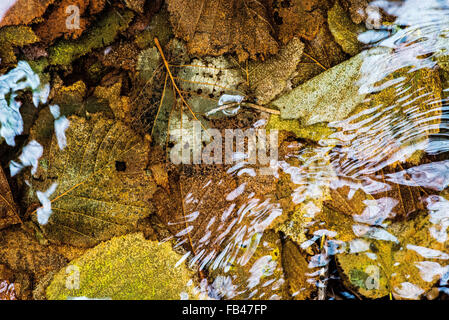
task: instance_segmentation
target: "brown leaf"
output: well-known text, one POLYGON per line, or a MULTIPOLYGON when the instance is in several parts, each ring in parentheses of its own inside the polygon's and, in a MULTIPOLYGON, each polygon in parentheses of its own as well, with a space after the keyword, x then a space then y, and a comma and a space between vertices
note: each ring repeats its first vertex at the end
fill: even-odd
POLYGON ((236 52, 241 62, 249 58, 255 59, 259 55, 266 56, 277 52, 278 46, 272 35, 272 28, 268 18, 268 13, 264 1, 250 0, 168 0, 168 9, 171 14, 171 20, 175 35, 184 39, 187 43, 188 49, 191 54, 204 55, 220 55, 230 52, 236 52))
POLYGON ((358 24, 362 22, 367 18, 366 9, 368 5, 369 0, 341 0, 342 5, 345 9, 349 11, 350 15, 351 18, 354 23, 358 24))
POLYGON ((8 11, 0 22, 0 27, 11 25, 18 25, 22 24, 26 25, 30 23, 35 19, 43 15, 46 10, 48 6, 54 2, 54 0, 18 0, 8 11))
POLYGON ((22 271, 39 277, 44 275, 51 271, 57 271, 67 262, 63 256, 46 246, 39 244, 36 239, 27 232, 23 230, 14 228, 0 231, 0 263, 6 265, 14 271, 22 271))
POLYGON ((293 241, 288 240, 283 244, 282 251, 282 262, 288 285, 290 290, 290 294, 294 294, 295 300, 303 300, 309 298, 315 287, 314 285, 307 281, 308 279, 306 274, 310 272, 307 261, 302 254, 299 249, 293 241))
POLYGON ((313 40, 316 36, 322 25, 325 21, 325 11, 321 11, 327 4, 327 2, 322 0, 294 0, 290 1, 286 0, 279 1, 275 0, 268 0, 269 6, 271 11, 271 15, 273 19, 278 33, 278 37, 281 42, 285 44, 290 41, 293 37, 299 37, 308 40, 313 40))
POLYGON ((336 43, 329 29, 327 22, 322 25, 322 26, 313 40, 309 41, 305 41, 305 48, 302 60, 297 69, 297 75, 292 81, 294 86, 301 84, 334 66, 341 63, 347 59, 347 56, 338 43, 336 43))
POLYGON ((332 199, 331 201, 325 202, 325 205, 330 208, 339 212, 349 215, 361 215, 366 206, 363 201, 370 199, 372 201, 373 197, 359 189, 352 195, 350 195, 351 188, 348 186, 344 186, 339 188, 330 188, 330 192, 332 199))
MULTIPOLYGON (((336 188, 331 188, 330 192, 332 200, 325 203, 327 207, 341 213, 353 216, 362 214, 367 206, 369 200, 378 201, 378 205, 371 201, 371 205, 381 208, 381 210, 390 210, 388 205, 384 208, 381 201, 392 201, 391 213, 385 212, 391 218, 403 219, 407 217, 411 214, 423 209, 423 205, 420 196, 427 195, 426 191, 419 187, 413 187, 401 184, 391 182, 386 180, 386 170, 392 170, 387 168, 382 170, 371 179, 382 184, 382 188, 377 188, 371 192, 366 192, 360 188, 352 193, 350 186, 346 185, 336 188)), ((410 181, 412 178, 407 175, 407 177, 410 181)))
POLYGON ((103 10, 106 2, 106 0, 91 0, 90 3, 89 8, 90 14, 96 14, 103 10))
POLYGON ((159 188, 153 198, 159 217, 169 230, 186 249, 191 251, 191 257, 195 256, 199 265, 213 262, 218 255, 222 254, 219 265, 224 266, 231 259, 235 259, 240 252, 240 246, 251 241, 253 236, 267 229, 276 222, 282 212, 279 206, 269 194, 275 191, 275 178, 268 176, 249 177, 243 174, 239 177, 226 173, 226 169, 213 168, 206 171, 194 167, 186 169, 179 177, 174 172, 169 176, 170 190, 159 188))
POLYGON ((36 33, 44 42, 49 43, 59 37, 64 35, 66 39, 70 38, 75 39, 81 35, 88 23, 86 19, 82 17, 89 4, 89 0, 63 0, 50 14, 48 18, 36 27, 36 33), (79 8, 80 19, 79 20, 79 27, 71 29, 67 27, 67 19, 71 17, 66 11, 69 6, 75 6, 79 8))
POLYGON ((11 191, 7 180, 3 171, 0 166, 0 230, 12 225, 16 224, 21 223, 21 221, 18 215, 17 211, 11 191))

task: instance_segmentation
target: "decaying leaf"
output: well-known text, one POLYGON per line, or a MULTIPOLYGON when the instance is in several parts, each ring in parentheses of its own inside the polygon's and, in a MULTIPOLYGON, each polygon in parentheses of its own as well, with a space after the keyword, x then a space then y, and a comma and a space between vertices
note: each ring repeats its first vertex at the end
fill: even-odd
POLYGON ((21 47, 29 44, 34 43, 39 41, 39 39, 34 33, 30 27, 22 26, 9 26, 0 29, 0 53, 1 63, 5 65, 16 63, 17 61, 14 51, 14 47, 21 47))
POLYGON ((148 202, 155 190, 155 184, 152 180, 150 173, 146 171, 148 148, 140 136, 120 122, 94 116, 89 120, 73 116, 69 118, 70 125, 66 132, 67 146, 61 151, 54 135, 51 144, 45 148, 45 153, 40 160, 41 166, 38 172, 41 181, 33 179, 32 190, 39 191, 46 191, 54 183, 58 184, 56 190, 50 198, 53 212, 48 223, 41 227, 47 237, 55 241, 83 247, 90 247, 100 242, 136 229, 139 219, 147 217, 151 212, 148 202))
POLYGON ((271 15, 274 21, 278 33, 278 37, 281 42, 285 44, 289 42, 294 37, 310 40, 314 39, 325 20, 326 7, 328 6, 327 1, 319 0, 294 0, 290 1, 284 0, 279 1, 273 0, 269 0, 267 1, 271 11, 271 15))
POLYGON ((22 222, 18 215, 17 210, 12 194, 10 187, 2 168, 0 166, 0 230, 12 225, 17 224, 22 222))
POLYGON ((431 224, 428 216, 421 214, 407 222, 395 223, 384 229, 380 227, 355 227, 360 238, 349 243, 349 248, 343 253, 336 255, 339 268, 344 274, 345 282, 365 297, 374 298, 379 298, 392 293, 396 299, 418 299, 432 288, 435 284, 448 270, 445 261, 449 258, 447 254, 448 242, 438 242, 430 232, 431 224))
POLYGON ((57 5, 57 6, 43 22, 36 27, 36 34, 40 37, 42 41, 49 43, 61 36, 63 36, 67 39, 71 38, 75 39, 79 37, 85 29, 88 22, 83 16, 89 4, 89 0, 64 0, 57 5), (66 12, 69 6, 76 6, 80 16, 78 21, 71 21, 70 18, 70 11, 66 12), (68 23, 77 24, 70 28, 66 27, 68 23))
POLYGON ((18 0, 8 11, 4 17, 0 21, 0 27, 12 25, 26 25, 32 22, 34 19, 42 16, 46 10, 48 6, 54 2, 54 0, 18 0))
POLYGON ((58 270, 64 266, 66 262, 65 258, 54 250, 46 246, 39 244, 37 240, 27 231, 15 228, 11 228, 0 231, 0 264, 4 264, 14 271, 25 272, 39 278, 43 276, 49 272, 58 270))
POLYGON ((194 279, 194 273, 185 267, 184 263, 177 265, 182 256, 173 250, 170 242, 161 243, 146 240, 141 233, 137 233, 114 238, 107 242, 102 243, 86 252, 83 256, 72 261, 68 267, 62 269, 53 279, 46 291, 47 299, 52 300, 65 300, 69 298, 82 297, 102 299, 125 300, 176 300, 186 296, 190 299, 197 298, 193 292, 193 286, 188 286, 189 281, 194 279), (67 270, 78 271, 80 278, 79 288, 67 288, 66 284, 67 276, 67 270))
POLYGON ((286 89, 288 85, 288 81, 291 77, 300 61, 304 47, 304 44, 297 38, 293 38, 286 46, 282 47, 277 55, 261 63, 251 63, 249 66, 248 76, 251 88, 253 89, 258 104, 265 105, 286 89))
POLYGON ((345 9, 349 11, 351 18, 354 23, 358 24, 364 21, 367 17, 366 8, 367 8, 370 1, 366 0, 341 0, 342 4, 345 9))
POLYGON ((135 11, 139 13, 145 13, 143 12, 144 10, 145 0, 125 0, 125 3, 128 8, 135 11))
MULTIPOLYGON (((355 186, 355 184, 335 183, 336 187, 330 188, 331 200, 326 202, 326 206, 341 213, 352 216, 360 221, 380 225, 383 221, 388 219, 403 220, 408 217, 423 209, 422 198, 428 195, 426 191, 420 187, 414 187, 388 181, 385 173, 388 168, 384 168, 377 175, 373 176, 370 182, 379 187, 370 187, 355 186)), ((413 180, 408 174, 405 179, 413 180)))
POLYGON ((317 288, 311 283, 307 281, 308 279, 307 274, 311 272, 308 268, 308 262, 294 242, 288 239, 282 246, 282 260, 285 273, 290 294, 297 300, 304 300, 310 297, 310 296, 317 288))
POLYGON ((188 49, 191 54, 202 55, 220 55, 230 52, 236 52, 240 61, 250 58, 254 59, 259 55, 264 57, 277 52, 278 48, 276 41, 272 38, 272 28, 269 21, 267 8, 264 2, 252 0, 235 0, 229 1, 217 0, 169 0, 167 2, 175 35, 184 39, 187 43, 188 49))
POLYGON ((344 10, 340 5, 338 1, 336 1, 334 6, 328 12, 328 20, 329 28, 337 43, 342 47, 344 51, 352 56, 356 55, 360 52, 362 48, 362 44, 358 40, 358 34, 363 31, 363 27, 358 27, 355 23, 351 21, 347 14, 344 10))
POLYGON ((85 34, 76 40, 75 41, 61 40, 51 47, 49 49, 49 61, 51 65, 68 65, 74 60, 90 52, 95 49, 101 48, 111 44, 119 33, 127 29, 135 14, 131 11, 120 11, 113 9, 111 9, 103 15, 99 21, 85 34))

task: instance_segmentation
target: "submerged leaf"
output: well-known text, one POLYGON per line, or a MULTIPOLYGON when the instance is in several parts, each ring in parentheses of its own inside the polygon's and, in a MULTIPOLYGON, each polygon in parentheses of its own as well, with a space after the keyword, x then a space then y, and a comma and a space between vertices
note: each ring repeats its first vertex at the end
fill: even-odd
POLYGON ((88 23, 87 19, 83 17, 89 4, 89 0, 63 0, 54 8, 48 17, 42 23, 37 26, 36 31, 37 35, 46 43, 50 43, 58 37, 63 36, 67 39, 71 38, 74 39, 78 38, 82 33, 88 23), (78 21, 71 21, 71 16, 72 12, 70 10, 72 7, 69 6, 75 6, 79 10, 75 13, 80 15, 78 21), (77 23, 77 25, 72 28, 67 27, 68 23, 77 23))
POLYGON ((11 225, 21 223, 21 221, 18 215, 16 206, 7 180, 2 168, 0 166, 0 229, 3 229, 11 225))
POLYGON ((39 278, 53 271, 56 271, 63 267, 66 263, 66 259, 52 248, 39 244, 35 237, 25 230, 14 228, 8 228, 0 232, 0 264, 4 264, 14 271, 25 272, 39 278))
POLYGON ((4 17, 0 21, 0 27, 4 26, 15 25, 26 25, 32 22, 34 19, 42 16, 46 10, 48 6, 52 4, 56 0, 17 0, 14 5, 10 8, 4 17))
POLYGON ((282 47, 277 55, 262 63, 251 63, 248 73, 250 85, 253 90, 257 100, 257 103, 262 105, 266 104, 272 100, 286 89, 288 85, 288 81, 291 77, 300 61, 304 48, 304 44, 297 38, 293 38, 286 46, 282 47))
POLYGON ((272 28, 269 22, 267 10, 263 2, 255 1, 234 0, 230 1, 216 0, 168 0, 168 9, 171 14, 171 20, 175 35, 187 41, 188 49, 191 54, 202 55, 219 55, 230 52, 236 52, 240 61, 250 58, 254 59, 259 55, 266 56, 276 53, 278 48, 276 43, 271 34, 272 28))
POLYGON ((268 4, 271 10, 271 14, 272 16, 278 31, 278 38, 284 44, 288 42, 294 37, 302 38, 308 40, 314 39, 325 20, 325 11, 321 10, 327 5, 327 1, 317 0, 306 0, 278 1, 269 0, 268 4))
POLYGON ((70 125, 66 132, 67 145, 62 151, 58 145, 56 136, 53 137, 50 147, 45 148, 45 153, 41 160, 44 165, 39 172, 43 181, 33 180, 32 190, 45 191, 54 183, 59 184, 50 198, 53 213, 47 225, 41 227, 48 238, 55 241, 85 247, 93 246, 100 242, 136 229, 138 220, 147 217, 151 212, 148 202, 155 190, 155 185, 146 169, 148 148, 141 138, 133 131, 121 123, 95 116, 90 120, 73 116, 68 118, 70 125))
POLYGON ((281 240, 278 234, 271 231, 267 231, 263 235, 259 234, 254 235, 251 243, 240 247, 242 259, 233 262, 226 266, 214 270, 213 268, 209 269, 211 276, 214 280, 212 287, 218 297, 216 298, 235 299, 239 300, 256 299, 273 300, 286 299, 288 296, 285 283, 282 261, 282 249, 281 240))
POLYGON ((284 244, 282 248, 282 257, 283 265, 285 272, 290 293, 294 296, 294 299, 300 300, 304 300, 310 297, 310 296, 316 288, 313 284, 307 281, 308 279, 307 274, 310 273, 310 269, 308 269, 308 263, 307 261, 295 243, 291 240, 287 240, 284 244))
POLYGON ((175 300, 187 295, 190 299, 194 299, 193 286, 188 287, 188 283, 194 278, 194 274, 182 263, 178 265, 181 255, 173 251, 170 242, 161 243, 145 240, 142 234, 137 233, 114 238, 95 247, 85 252, 83 256, 72 261, 68 267, 62 269, 53 279, 46 291, 48 300, 63 300, 73 297, 81 297, 120 300, 175 300), (79 275, 79 288, 67 288, 67 269, 79 275))
POLYGON ((340 269, 344 274, 344 279, 348 286, 352 287, 365 297, 374 298, 379 298, 392 293, 396 299, 418 299, 425 293, 431 289, 435 284, 447 271, 446 261, 449 257, 447 251, 448 242, 438 242, 431 233, 431 223, 428 216, 421 214, 415 218, 405 223, 395 223, 385 229, 376 227, 358 227, 358 234, 360 238, 352 241, 344 253, 336 254, 337 262, 340 269))
POLYGON ((22 26, 8 26, 0 29, 0 56, 2 64, 12 64, 17 62, 17 60, 14 51, 14 47, 20 47, 40 41, 39 40, 39 36, 38 38, 30 27, 22 26))
POLYGON ((328 20, 329 28, 333 35, 337 43, 339 43, 345 52, 350 54, 353 56, 359 53, 362 48, 362 44, 358 40, 358 34, 364 29, 362 29, 351 21, 344 10, 340 5, 338 1, 336 1, 334 7, 328 11, 328 20))

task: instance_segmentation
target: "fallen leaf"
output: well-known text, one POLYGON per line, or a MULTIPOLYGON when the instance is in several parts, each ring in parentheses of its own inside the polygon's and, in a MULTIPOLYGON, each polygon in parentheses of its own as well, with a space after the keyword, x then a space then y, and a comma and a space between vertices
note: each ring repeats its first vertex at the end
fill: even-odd
POLYGON ((368 6, 369 1, 367 0, 341 0, 341 2, 344 8, 349 11, 350 15, 351 18, 354 23, 358 24, 362 22, 367 19, 366 9, 368 6))
POLYGON ((57 183, 57 188, 50 198, 53 212, 47 225, 40 226, 47 237, 55 242, 90 248, 100 242, 136 229, 138 221, 151 213, 148 200, 152 197, 156 186, 146 169, 148 153, 148 147, 140 136, 120 122, 102 118, 98 114, 88 120, 74 116, 69 117, 69 127, 66 132, 67 146, 61 151, 54 135, 50 146, 45 149, 38 172, 41 181, 33 179, 32 190, 46 191, 53 183, 57 183))
POLYGON ((89 0, 63 0, 62 2, 58 3, 56 7, 52 10, 48 17, 34 29, 43 42, 49 43, 53 42, 57 38, 63 36, 67 39, 77 39, 82 33, 88 24, 88 20, 82 16, 87 10, 89 4, 89 0), (66 27, 68 22, 75 23, 75 21, 70 21, 71 12, 66 10, 68 10, 70 5, 78 8, 79 18, 79 24, 71 28, 66 27))
POLYGON ((249 245, 255 235, 269 229, 278 222, 282 213, 280 206, 274 199, 275 181, 271 175, 261 175, 254 177, 243 175, 237 178, 237 172, 230 174, 223 168, 213 167, 206 169, 190 165, 188 170, 179 176, 175 173, 169 176, 170 190, 159 188, 152 199, 157 209, 157 214, 171 233, 190 253, 192 263, 196 263, 202 269, 212 264, 217 268, 221 268, 230 262, 239 260, 241 255, 240 246, 249 245))
POLYGON ((236 52, 241 62, 249 58, 255 59, 259 56, 265 57, 278 51, 278 46, 272 35, 272 28, 269 21, 268 12, 265 2, 237 0, 228 1, 218 0, 169 0, 167 2, 175 35, 187 41, 189 53, 195 55, 219 55, 236 52))
POLYGON ((137 233, 114 238, 89 250, 79 258, 75 259, 65 268, 55 275, 51 283, 46 290, 48 300, 65 300, 69 298, 81 297, 118 300, 177 300, 188 294, 188 299, 195 299, 196 295, 192 292, 193 286, 188 287, 188 282, 194 279, 194 273, 186 267, 184 263, 177 265, 182 256, 174 251, 170 242, 161 243, 146 240, 141 233, 137 233), (67 270, 71 270, 79 275, 79 288, 67 288, 67 270))
POLYGON ((293 296, 295 300, 304 300, 311 297, 311 295, 316 289, 315 285, 307 281, 308 279, 307 274, 312 271, 308 268, 308 262, 295 243, 288 239, 282 246, 282 257, 283 265, 289 288, 289 293, 293 296))
POLYGON ((362 48, 362 44, 358 40, 358 34, 363 31, 363 27, 358 26, 353 22, 349 18, 344 10, 340 5, 338 1, 336 1, 334 6, 328 12, 328 20, 329 28, 337 43, 342 47, 344 51, 352 56, 356 55, 360 52, 362 48))
POLYGON ((81 57, 95 49, 102 48, 112 43, 120 32, 122 32, 127 29, 135 14, 131 11, 122 11, 111 9, 103 15, 99 21, 95 23, 95 25, 90 28, 89 33, 84 34, 79 38, 75 40, 61 40, 49 48, 49 59, 50 65, 68 65, 76 59, 81 57))
POLYGON ((10 187, 2 168, 0 166, 0 229, 3 229, 11 225, 18 224, 22 222, 18 215, 17 210, 12 194, 10 187))
POLYGON ((4 230, 0 231, 0 263, 5 265, 15 272, 19 271, 28 273, 37 278, 41 278, 46 274, 52 271, 57 271, 67 263, 64 257, 52 249, 39 243, 30 233, 24 230, 15 228, 9 228, 4 230))
POLYGON ((12 25, 28 25, 35 19, 42 16, 46 10, 48 6, 52 4, 55 0, 17 0, 14 4, 0 21, 0 27, 12 25))
POLYGON ((288 88, 288 83, 301 59, 302 53, 304 49, 304 44, 297 38, 293 38, 289 43, 280 49, 279 53, 264 62, 258 63, 250 63, 249 68, 248 75, 250 86, 254 92, 258 104, 265 105, 288 88))
POLYGON ((446 272, 447 267, 444 262, 448 257, 447 253, 448 242, 438 242, 432 235, 430 231, 432 226, 427 215, 420 214, 412 220, 405 222, 395 223, 385 228, 368 228, 360 229, 359 239, 354 240, 345 252, 336 255, 337 262, 346 284, 364 296, 370 298, 380 298, 392 294, 397 299, 418 299, 432 288, 435 284, 446 272))
POLYGON ((303 0, 281 1, 269 0, 268 2, 274 22, 278 32, 278 37, 281 42, 285 44, 295 37, 311 40, 314 39, 325 20, 325 13, 322 9, 327 6, 327 2, 320 0, 303 0))

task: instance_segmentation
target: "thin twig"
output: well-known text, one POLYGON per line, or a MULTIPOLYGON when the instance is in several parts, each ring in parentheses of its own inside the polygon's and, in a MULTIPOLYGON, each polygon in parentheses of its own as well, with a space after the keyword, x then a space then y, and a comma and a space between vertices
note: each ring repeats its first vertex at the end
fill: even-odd
POLYGON ((216 112, 226 110, 240 105, 242 106, 251 108, 259 111, 268 113, 276 115, 280 115, 280 111, 278 110, 268 108, 252 103, 248 102, 244 102, 238 103, 240 102, 233 102, 235 103, 225 104, 213 110, 216 112))

